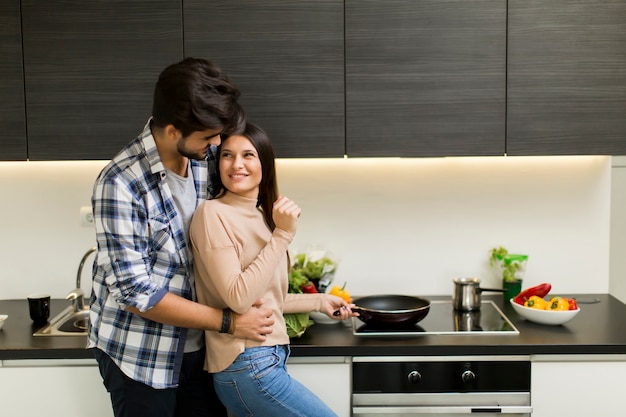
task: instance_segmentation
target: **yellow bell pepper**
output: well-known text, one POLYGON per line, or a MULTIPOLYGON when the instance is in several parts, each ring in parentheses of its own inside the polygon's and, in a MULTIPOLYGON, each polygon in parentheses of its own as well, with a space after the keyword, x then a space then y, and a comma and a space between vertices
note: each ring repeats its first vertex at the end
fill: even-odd
POLYGON ((536 309, 543 310, 546 308, 547 304, 546 300, 540 297, 536 296, 531 296, 524 304, 524 306, 536 309))
POLYGON ((329 292, 329 294, 337 296, 345 300, 346 302, 351 303, 352 299, 348 291, 346 290, 345 289, 346 283, 344 283, 343 287, 339 287, 338 285, 333 286, 329 292))
POLYGON ((569 309, 569 303, 566 298, 560 297, 552 297, 548 304, 547 310, 558 311, 570 310, 569 309))

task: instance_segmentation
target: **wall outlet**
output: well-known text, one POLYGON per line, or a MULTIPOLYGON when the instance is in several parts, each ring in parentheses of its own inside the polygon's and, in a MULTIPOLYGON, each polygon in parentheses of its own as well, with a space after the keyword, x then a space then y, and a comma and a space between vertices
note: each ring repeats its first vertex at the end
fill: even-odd
POLYGON ((94 223, 94 220, 91 206, 81 206, 80 209, 80 220, 81 226, 86 227, 93 227, 94 223))

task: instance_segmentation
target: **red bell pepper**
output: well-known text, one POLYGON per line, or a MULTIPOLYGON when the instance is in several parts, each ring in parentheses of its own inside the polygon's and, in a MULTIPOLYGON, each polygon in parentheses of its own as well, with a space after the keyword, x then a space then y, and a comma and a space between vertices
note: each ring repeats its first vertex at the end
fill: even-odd
POLYGON ((567 298, 567 300, 569 304, 569 310, 577 310, 578 308, 577 304, 576 299, 571 298, 567 298))
POLYGON ((549 293, 551 289, 551 284, 547 283, 543 283, 538 285, 524 290, 514 297, 513 301, 518 304, 522 305, 532 296, 537 296, 541 298, 545 297, 549 293))
POLYGON ((301 287, 304 293, 318 293, 318 292, 314 283, 310 281, 306 281, 308 282, 303 283, 301 287))

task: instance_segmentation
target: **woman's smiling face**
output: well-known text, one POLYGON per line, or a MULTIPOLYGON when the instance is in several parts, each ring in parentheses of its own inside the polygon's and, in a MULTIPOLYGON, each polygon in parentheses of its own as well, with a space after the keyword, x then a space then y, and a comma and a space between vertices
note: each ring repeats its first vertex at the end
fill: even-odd
POLYGON ((258 199, 259 187, 262 177, 262 168, 258 153, 256 149, 250 140, 244 136, 238 135, 233 135, 223 140, 220 149, 219 169, 221 181, 225 188, 231 192, 246 197, 258 199))

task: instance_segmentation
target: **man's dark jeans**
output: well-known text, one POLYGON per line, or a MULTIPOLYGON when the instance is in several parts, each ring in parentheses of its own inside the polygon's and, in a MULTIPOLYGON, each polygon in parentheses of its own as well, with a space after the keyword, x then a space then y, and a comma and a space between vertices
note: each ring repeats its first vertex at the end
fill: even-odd
POLYGON ((203 370, 205 350, 185 354, 181 371, 179 387, 170 389, 155 389, 149 386, 131 379, 124 374, 120 370, 107 354, 98 349, 94 349, 95 356, 98 363, 105 387, 110 394, 115 417, 227 417, 227 412, 215 393, 212 376, 203 370))

